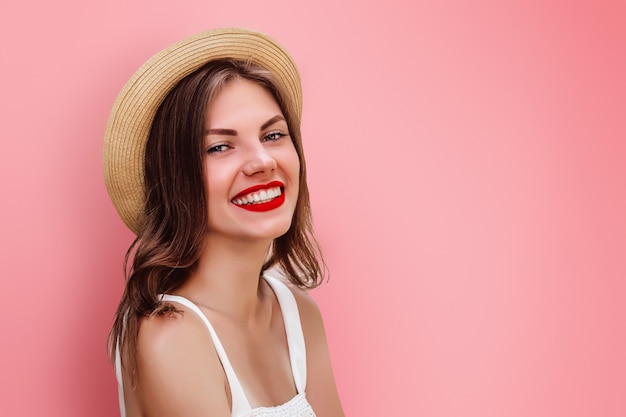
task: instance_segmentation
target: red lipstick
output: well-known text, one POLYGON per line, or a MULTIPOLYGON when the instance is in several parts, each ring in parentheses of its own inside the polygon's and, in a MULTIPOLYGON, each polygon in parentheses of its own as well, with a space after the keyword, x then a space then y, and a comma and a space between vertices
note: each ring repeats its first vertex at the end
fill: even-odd
POLYGON ((262 184, 247 188, 236 195, 231 201, 238 207, 249 211, 258 212, 262 212, 272 210, 282 205, 285 202, 284 185, 281 181, 273 181, 264 185, 262 184), (237 204, 233 202, 237 199, 252 193, 263 190, 271 189, 272 188, 280 187, 281 194, 269 201, 265 202, 242 204, 237 204))

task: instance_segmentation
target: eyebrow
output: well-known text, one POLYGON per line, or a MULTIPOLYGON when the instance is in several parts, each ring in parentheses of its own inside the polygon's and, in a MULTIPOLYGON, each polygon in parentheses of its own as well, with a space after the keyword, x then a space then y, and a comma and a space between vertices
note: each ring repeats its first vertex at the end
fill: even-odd
POLYGON ((262 125, 260 130, 263 130, 275 123, 279 121, 285 121, 284 117, 280 115, 277 115, 267 121, 262 125))
MULTIPOLYGON (((233 129, 227 129, 218 128, 214 129, 209 129, 205 131, 205 135, 218 135, 235 136, 237 135, 237 131, 233 129)), ((279 121, 285 121, 284 117, 280 115, 276 115, 267 121, 261 126, 260 130, 264 130, 275 123, 279 121)))
POLYGON ((206 135, 220 135, 235 136, 237 135, 237 131, 232 129, 210 129, 206 130, 206 135))

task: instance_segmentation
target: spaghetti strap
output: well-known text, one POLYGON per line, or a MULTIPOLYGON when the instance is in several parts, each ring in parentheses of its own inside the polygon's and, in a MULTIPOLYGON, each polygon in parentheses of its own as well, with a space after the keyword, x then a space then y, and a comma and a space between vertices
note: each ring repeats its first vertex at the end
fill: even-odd
POLYGON ((203 312, 192 302, 185 297, 173 295, 164 294, 160 296, 162 301, 175 302, 187 307, 199 316, 209 331, 219 358, 223 367, 230 387, 232 402, 232 410, 231 412, 233 416, 238 416, 251 410, 251 407, 240 383, 234 371, 226 353, 213 327, 203 312))
POLYGON ((118 397, 120 412, 121 417, 125 417, 126 415, 125 405, 124 392, 122 372, 121 360, 120 349, 120 343, 119 338, 116 343, 115 352, 115 369, 116 377, 118 384, 118 397))
POLYGON ((286 332, 291 366, 294 379, 297 391, 300 394, 305 392, 307 378, 306 357, 306 347, 300 319, 299 310, 294 296, 290 289, 280 279, 266 275, 262 276, 272 288, 278 300, 280 306, 286 332))

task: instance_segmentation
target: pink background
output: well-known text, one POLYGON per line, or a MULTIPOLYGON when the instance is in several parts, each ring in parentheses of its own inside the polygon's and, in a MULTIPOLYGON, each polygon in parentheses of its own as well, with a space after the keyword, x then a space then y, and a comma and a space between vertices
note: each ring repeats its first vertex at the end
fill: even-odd
POLYGON ((0 152, 1 250, 0 414, 8 416, 116 416, 116 388, 105 350, 105 340, 122 286, 121 259, 132 238, 113 210, 103 184, 101 162, 102 139, 109 110, 124 81, 152 54, 179 38, 215 26, 245 26, 271 34, 290 50, 302 72, 305 100, 304 132, 316 226, 332 275, 329 284, 314 292, 325 317, 339 390, 348 416, 625 416, 626 408, 626 7, 623 1, 565 2, 316 1, 196 1, 60 0, 3 4, 0 13, 0 102, 2 143, 0 152))

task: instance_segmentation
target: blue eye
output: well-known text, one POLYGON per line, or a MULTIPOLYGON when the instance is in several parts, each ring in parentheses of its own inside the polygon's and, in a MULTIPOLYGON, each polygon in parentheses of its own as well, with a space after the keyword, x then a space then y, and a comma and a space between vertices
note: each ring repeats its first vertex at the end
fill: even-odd
POLYGON ((263 141, 275 142, 279 140, 283 137, 288 136, 287 134, 281 131, 273 131, 268 133, 263 137, 263 141))
POLYGON ((207 151, 207 153, 211 154, 220 153, 227 151, 230 147, 229 145, 225 144, 218 144, 210 147, 207 151))

